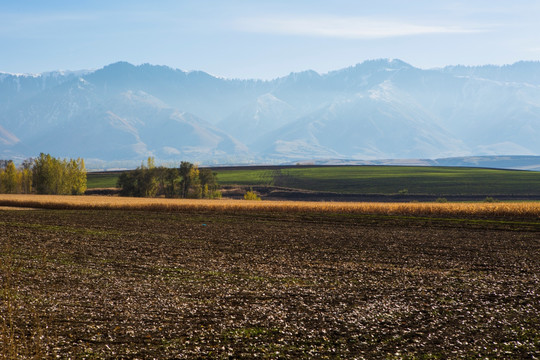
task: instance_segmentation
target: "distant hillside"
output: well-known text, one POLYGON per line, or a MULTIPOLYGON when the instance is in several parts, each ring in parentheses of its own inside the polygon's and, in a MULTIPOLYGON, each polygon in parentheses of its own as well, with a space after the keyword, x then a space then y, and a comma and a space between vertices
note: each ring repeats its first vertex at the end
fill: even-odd
POLYGON ((302 165, 377 165, 400 166, 434 166, 457 167, 473 167, 480 168, 503 169, 523 170, 540 171, 540 156, 472 156, 470 157, 461 157, 430 159, 388 159, 366 160, 355 160, 333 159, 320 160, 316 159, 288 163, 291 165, 301 164, 302 165))
POLYGON ((470 156, 491 156, 493 166, 538 169, 537 163, 529 163, 526 157, 540 154, 540 62, 519 62, 512 65, 471 67, 451 66, 440 69, 422 70, 398 60, 382 60, 365 61, 353 67, 322 74, 311 71, 296 73, 270 81, 221 79, 202 72, 186 72, 163 66, 144 65, 136 66, 123 62, 112 64, 96 71, 56 72, 32 76, 0 74, 0 158, 23 158, 47 152, 60 157, 83 157, 104 167, 130 167, 151 155, 163 161, 187 160, 207 164, 274 163, 311 161, 370 161, 380 159, 420 159, 453 158, 464 165, 472 164, 470 156), (523 165, 505 162, 503 155, 520 155, 523 165))

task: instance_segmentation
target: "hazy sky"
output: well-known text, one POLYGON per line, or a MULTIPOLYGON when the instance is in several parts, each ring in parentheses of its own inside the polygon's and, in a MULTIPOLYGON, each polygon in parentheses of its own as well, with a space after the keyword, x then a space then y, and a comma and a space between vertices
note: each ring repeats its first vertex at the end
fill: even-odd
POLYGON ((24 0, 26 1, 0 1, 0 71, 16 73, 35 73, 53 70, 97 69, 116 61, 127 61, 134 64, 151 63, 187 70, 202 70, 218 76, 231 78, 273 78, 297 71, 312 69, 322 73, 378 58, 399 58, 417 67, 428 68, 449 65, 507 64, 520 60, 540 60, 540 1, 532 0, 368 0, 192 0, 113 0, 24 0))

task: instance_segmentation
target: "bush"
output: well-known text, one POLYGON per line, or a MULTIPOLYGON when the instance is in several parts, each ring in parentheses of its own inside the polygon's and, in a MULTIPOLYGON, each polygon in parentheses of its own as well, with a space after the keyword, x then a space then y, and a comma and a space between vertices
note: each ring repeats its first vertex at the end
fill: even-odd
POLYGON ((248 190, 244 195, 244 199, 247 200, 252 200, 259 201, 261 200, 260 196, 255 193, 251 188, 249 192, 248 190))
POLYGON ((438 198, 436 200, 437 203, 446 203, 449 201, 446 198, 442 197, 438 198))

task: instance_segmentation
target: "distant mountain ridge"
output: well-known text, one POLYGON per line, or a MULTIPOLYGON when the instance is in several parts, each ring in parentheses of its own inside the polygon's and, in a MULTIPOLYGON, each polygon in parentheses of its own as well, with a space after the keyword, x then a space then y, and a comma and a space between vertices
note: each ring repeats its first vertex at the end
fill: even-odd
POLYGON ((309 70, 268 81, 224 79, 199 71, 187 72, 167 67, 146 64, 137 66, 124 62, 114 63, 96 71, 54 72, 37 75, 16 75, 0 73, 0 158, 23 158, 46 152, 62 157, 80 157, 105 164, 113 162, 136 163, 151 155, 163 161, 187 160, 207 164, 278 163, 311 160, 363 160, 413 158, 420 159, 515 155, 532 156, 540 154, 540 62, 521 62, 504 66, 448 66, 443 68, 423 70, 399 60, 380 59, 367 61, 351 67, 322 74, 309 70))
POLYGON ((445 167, 465 167, 521 170, 540 171, 540 156, 524 156, 515 155, 511 156, 475 156, 447 158, 429 159, 387 159, 365 160, 330 159, 320 160, 308 160, 297 162, 286 163, 283 165, 318 165, 323 166, 327 165, 334 166, 345 166, 349 165, 358 166, 422 166, 445 167))

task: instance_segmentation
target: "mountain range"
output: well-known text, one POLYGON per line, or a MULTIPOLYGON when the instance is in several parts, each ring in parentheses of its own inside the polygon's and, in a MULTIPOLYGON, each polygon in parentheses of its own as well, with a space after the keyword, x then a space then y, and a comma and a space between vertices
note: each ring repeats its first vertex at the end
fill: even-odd
POLYGON ((137 164, 150 155, 162 162, 185 160, 209 165, 319 161, 350 161, 384 159, 424 159, 511 155, 540 156, 540 62, 521 62, 504 66, 451 66, 435 69, 420 69, 399 60, 379 59, 364 62, 351 67, 322 74, 306 71, 267 81, 219 78, 200 71, 187 72, 167 67, 146 64, 137 66, 124 62, 114 63, 96 71, 53 72, 36 75, 20 75, 0 73, 0 158, 22 159, 44 152, 60 157, 83 157, 89 162, 107 167, 137 164))

